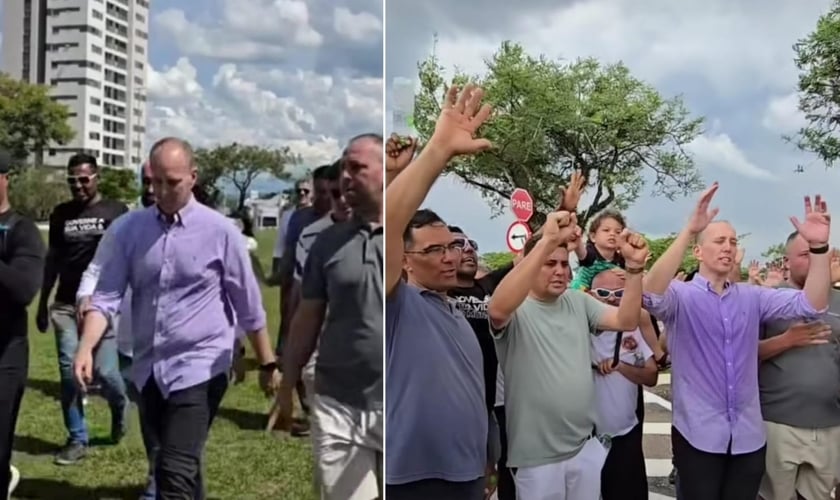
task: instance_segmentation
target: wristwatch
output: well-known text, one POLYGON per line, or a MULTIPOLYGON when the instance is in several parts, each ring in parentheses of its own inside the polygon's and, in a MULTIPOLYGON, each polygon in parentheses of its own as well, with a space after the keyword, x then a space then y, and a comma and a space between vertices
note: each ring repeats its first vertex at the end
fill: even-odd
POLYGON ((266 364, 260 365, 259 367, 259 371, 264 372, 270 373, 276 371, 277 369, 277 365, 276 361, 273 361, 266 364))

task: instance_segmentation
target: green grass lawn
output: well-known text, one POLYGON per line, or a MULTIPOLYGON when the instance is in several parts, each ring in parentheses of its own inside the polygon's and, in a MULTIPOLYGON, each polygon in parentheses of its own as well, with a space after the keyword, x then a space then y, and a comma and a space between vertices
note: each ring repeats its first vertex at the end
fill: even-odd
MULTIPOLYGON (((136 499, 143 488, 147 466, 134 408, 129 435, 118 445, 107 444, 110 433, 109 411, 103 399, 93 396, 85 407, 92 444, 88 457, 80 465, 62 467, 53 464, 53 454, 66 438, 59 402, 59 384, 54 337, 51 330, 41 335, 34 326, 34 308, 31 309, 29 381, 17 426, 13 462, 21 472, 22 480, 13 498, 36 498, 45 500, 136 499)), ((269 435, 264 432, 265 416, 270 405, 258 388, 256 372, 252 370, 243 384, 229 388, 211 430, 205 454, 205 474, 208 496, 215 499, 313 499, 311 452, 308 438, 291 438, 286 433, 269 435)), ((269 330, 275 335, 279 320, 277 288, 263 289, 264 304, 268 314, 269 330)), ((274 231, 266 231, 258 235, 260 254, 265 269, 269 270, 275 235, 274 231)))

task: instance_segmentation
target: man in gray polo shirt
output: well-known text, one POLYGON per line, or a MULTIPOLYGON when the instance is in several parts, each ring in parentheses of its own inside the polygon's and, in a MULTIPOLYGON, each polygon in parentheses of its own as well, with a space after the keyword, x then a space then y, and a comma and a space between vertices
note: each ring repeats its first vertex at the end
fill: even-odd
POLYGON ((373 500, 382 496, 382 478, 384 437, 382 355, 383 342, 382 325, 383 285, 382 278, 383 242, 382 213, 384 168, 383 163, 383 140, 380 135, 367 134, 351 140, 342 158, 341 182, 347 204, 353 208, 353 218, 324 229, 313 244, 305 264, 301 289, 302 299, 293 319, 289 339, 284 351, 284 376, 278 402, 284 413, 283 420, 289 422, 292 410, 292 391, 300 379, 302 369, 314 351, 320 335, 320 345, 315 370, 315 387, 312 412, 312 436, 317 478, 321 486, 321 498, 327 500, 373 500))
MULTIPOLYGON (((797 495, 806 499, 828 499, 840 467, 840 359, 836 345, 840 329, 840 292, 831 290, 829 310, 819 321, 802 322, 776 321, 763 324, 760 334, 759 353, 759 385, 762 413, 767 430, 766 470, 760 488, 760 496, 765 500, 789 500, 797 495)), ((801 289, 808 273, 810 254, 808 242, 794 232, 787 240, 786 251, 790 272, 789 286, 801 289)))
POLYGON ((505 385, 508 447, 508 467, 517 469, 514 477, 518 500, 598 500, 601 495, 601 471, 608 452, 595 435, 596 414, 594 381, 590 363, 590 334, 597 331, 632 331, 637 329, 641 312, 642 278, 648 247, 642 236, 624 231, 619 238, 619 249, 626 262, 624 295, 618 307, 603 304, 583 291, 567 289, 569 276, 569 251, 566 245, 575 233, 576 217, 566 211, 550 213, 541 231, 526 243, 523 259, 499 284, 488 305, 488 314, 494 334, 505 385))
MULTIPOLYGON (((454 87, 449 91, 433 135, 421 153, 389 184, 386 199, 387 226, 386 231, 386 371, 388 391, 386 417, 388 422, 386 491, 388 500, 483 500, 485 496, 485 474, 493 459, 488 453, 489 412, 485 404, 482 352, 475 334, 455 302, 445 294, 458 286, 457 273, 463 241, 455 238, 441 219, 429 210, 418 210, 435 180, 454 156, 476 153, 490 147, 489 141, 474 138, 475 132, 489 116, 490 107, 480 108, 482 91, 468 85, 461 94, 454 87)), ((402 155, 411 155, 410 147, 402 155)), ((407 162, 410 158, 396 158, 407 162)))

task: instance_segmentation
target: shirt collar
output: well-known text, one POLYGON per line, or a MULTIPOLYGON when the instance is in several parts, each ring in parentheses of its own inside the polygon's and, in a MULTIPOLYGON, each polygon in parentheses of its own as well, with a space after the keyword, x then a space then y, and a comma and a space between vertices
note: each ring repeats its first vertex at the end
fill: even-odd
MULTIPOLYGON (((692 278, 691 283, 706 290, 711 291, 717 293, 713 288, 711 282, 704 277, 699 274, 700 273, 695 273, 694 277, 692 278)), ((727 279, 724 285, 724 291, 730 288, 731 282, 727 279)))
POLYGON ((179 225, 184 226, 189 224, 196 210, 198 203, 192 195, 184 207, 170 217, 166 214, 160 211, 159 207, 155 206, 155 211, 156 209, 158 219, 165 224, 170 225, 179 225))

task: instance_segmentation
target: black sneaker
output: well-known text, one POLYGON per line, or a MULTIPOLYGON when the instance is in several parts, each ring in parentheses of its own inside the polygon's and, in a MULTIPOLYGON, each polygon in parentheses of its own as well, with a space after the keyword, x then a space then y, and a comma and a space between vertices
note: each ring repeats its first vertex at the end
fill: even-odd
POLYGON ((676 474, 677 472, 675 468, 672 468, 672 469, 668 477, 669 484, 674 485, 675 485, 676 479, 676 474))
POLYGON ((87 453, 87 448, 84 444, 76 442, 68 442, 55 456, 54 463, 58 465, 73 465, 77 463, 85 457, 87 453))

